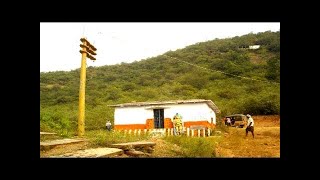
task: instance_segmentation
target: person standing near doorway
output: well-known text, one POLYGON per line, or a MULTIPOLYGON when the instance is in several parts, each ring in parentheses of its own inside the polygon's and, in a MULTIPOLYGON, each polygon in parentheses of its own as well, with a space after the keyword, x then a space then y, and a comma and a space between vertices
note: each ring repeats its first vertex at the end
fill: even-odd
POLYGON ((181 135, 182 133, 183 127, 182 116, 177 113, 176 114, 173 118, 174 134, 177 135, 181 135))

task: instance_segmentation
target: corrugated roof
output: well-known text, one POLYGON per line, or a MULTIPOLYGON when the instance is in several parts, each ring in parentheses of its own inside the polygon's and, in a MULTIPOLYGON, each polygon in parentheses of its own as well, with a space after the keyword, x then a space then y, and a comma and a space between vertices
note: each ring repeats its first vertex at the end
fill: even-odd
POLYGON ((178 104, 187 104, 198 103, 205 102, 210 108, 214 110, 214 112, 219 113, 220 113, 220 111, 216 105, 210 100, 200 99, 191 99, 189 100, 178 100, 162 101, 144 102, 136 102, 120 104, 113 105, 109 105, 107 106, 114 107, 129 107, 142 106, 157 105, 161 105, 178 104))
POLYGON ((224 117, 228 117, 241 116, 246 116, 242 114, 231 114, 233 115, 228 115, 224 117))

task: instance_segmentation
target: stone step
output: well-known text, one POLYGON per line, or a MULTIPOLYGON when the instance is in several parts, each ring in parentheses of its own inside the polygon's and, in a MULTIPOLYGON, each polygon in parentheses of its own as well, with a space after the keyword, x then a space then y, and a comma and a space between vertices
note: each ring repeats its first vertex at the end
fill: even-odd
POLYGON ((40 132, 40 135, 55 135, 56 133, 42 132, 40 132))
POLYGON ((94 158, 111 157, 117 155, 121 155, 124 153, 122 149, 112 148, 94 148, 90 149, 80 150, 78 151, 61 155, 57 156, 50 156, 50 158, 94 158))
POLYGON ((124 153, 130 156, 137 157, 149 157, 152 155, 149 153, 145 153, 141 151, 131 150, 127 151, 124 153))
POLYGON ((64 145, 78 143, 84 142, 84 139, 56 139, 58 140, 53 140, 40 142, 40 150, 47 150, 59 145, 64 145))
POLYGON ((133 148, 134 149, 138 148, 139 150, 139 148, 152 147, 156 145, 156 143, 154 142, 145 142, 139 141, 137 142, 132 142, 122 143, 112 144, 111 147, 116 148, 122 149, 124 150, 128 150, 133 148))

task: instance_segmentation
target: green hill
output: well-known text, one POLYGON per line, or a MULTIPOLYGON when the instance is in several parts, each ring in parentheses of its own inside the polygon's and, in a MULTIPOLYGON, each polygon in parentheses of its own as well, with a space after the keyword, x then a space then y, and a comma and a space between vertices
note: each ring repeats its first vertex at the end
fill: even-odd
MULTIPOLYGON (((170 51, 158 56, 133 62, 114 65, 87 68, 86 101, 86 130, 103 128, 106 118, 113 120, 113 108, 106 106, 112 104, 123 103, 135 101, 154 101, 184 99, 211 99, 221 110, 220 116, 233 113, 250 113, 254 115, 271 114, 280 114, 280 32, 267 32, 255 34, 251 33, 243 36, 197 43, 175 51, 170 51), (261 45, 259 49, 252 50, 247 47, 257 44, 261 45)), ((78 116, 78 104, 80 69, 70 71, 61 71, 40 73, 40 128, 44 131, 59 131, 63 134, 68 134, 76 131, 78 116)))

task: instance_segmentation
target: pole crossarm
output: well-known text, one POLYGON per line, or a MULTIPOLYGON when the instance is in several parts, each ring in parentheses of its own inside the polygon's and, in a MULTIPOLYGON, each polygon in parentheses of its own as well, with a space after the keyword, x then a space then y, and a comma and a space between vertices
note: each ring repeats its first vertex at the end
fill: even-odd
POLYGON ((87 43, 85 44, 90 47, 93 51, 96 51, 97 50, 89 41, 84 38, 82 38, 79 40, 83 43, 87 43))
POLYGON ((87 51, 93 55, 97 55, 95 51, 94 53, 94 49, 93 51, 90 47, 83 44, 80 44, 81 49, 82 48, 86 48, 87 51))
POLYGON ((96 60, 96 58, 92 56, 92 55, 85 51, 82 50, 78 51, 82 54, 83 53, 87 53, 87 57, 91 59, 92 60, 96 60))
POLYGON ((84 44, 80 44, 80 47, 83 49, 81 50, 80 51, 81 54, 86 53, 87 57, 92 60, 94 61, 97 59, 93 56, 96 55, 97 55, 95 51, 98 50, 85 38, 81 38, 80 41, 84 44))

